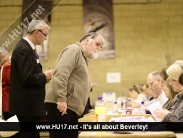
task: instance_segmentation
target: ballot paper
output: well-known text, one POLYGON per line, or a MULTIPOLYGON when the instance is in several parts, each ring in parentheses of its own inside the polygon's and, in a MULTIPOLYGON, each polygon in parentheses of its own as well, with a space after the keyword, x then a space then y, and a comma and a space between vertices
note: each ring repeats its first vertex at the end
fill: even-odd
POLYGON ((154 120, 150 117, 146 118, 145 116, 127 116, 125 117, 112 118, 108 121, 111 122, 154 122, 154 120))
POLYGON ((156 120, 157 122, 161 122, 162 120, 162 119, 155 116, 154 111, 154 110, 158 109, 162 109, 162 106, 160 102, 158 101, 157 101, 153 103, 148 106, 148 108, 151 113, 156 120))
MULTIPOLYGON (((121 126, 120 124, 120 129, 123 131, 113 131, 113 133, 125 134, 140 133, 144 133, 144 132, 148 127, 148 125, 147 124, 140 128, 142 130, 140 131, 133 131, 133 129, 135 128, 128 128, 132 130, 132 131, 125 131, 125 129, 123 127, 123 123, 126 122, 154 122, 154 120, 150 117, 146 118, 145 116, 127 116, 125 117, 112 118, 108 121, 111 122, 122 122, 121 126)), ((137 129, 136 127, 135 129, 137 129)), ((138 126, 138 123, 137 124, 138 126)))

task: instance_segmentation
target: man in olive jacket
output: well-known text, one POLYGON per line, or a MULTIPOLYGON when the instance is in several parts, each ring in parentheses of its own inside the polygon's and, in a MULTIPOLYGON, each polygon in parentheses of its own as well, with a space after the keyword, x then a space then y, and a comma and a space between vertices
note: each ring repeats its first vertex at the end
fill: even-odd
MULTIPOLYGON (((50 85, 46 94, 45 102, 48 115, 49 122, 78 122, 78 118, 83 112, 90 92, 91 84, 90 76, 88 70, 88 65, 87 58, 92 59, 98 57, 98 51, 101 51, 103 46, 105 42, 104 38, 100 35, 95 33, 89 33, 80 40, 80 42, 70 45, 63 50, 58 57, 54 71, 54 74, 50 83, 50 85)), ((78 131, 50 131, 50 138, 58 138, 62 137, 67 138, 78 138, 78 131)))

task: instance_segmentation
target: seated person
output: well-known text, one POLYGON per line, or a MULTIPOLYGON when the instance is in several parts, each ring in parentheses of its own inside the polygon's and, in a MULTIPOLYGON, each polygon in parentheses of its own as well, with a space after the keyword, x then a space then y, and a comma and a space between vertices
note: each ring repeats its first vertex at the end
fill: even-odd
POLYGON ((170 79, 169 77, 166 81, 166 83, 164 87, 165 92, 166 96, 169 100, 163 105, 163 109, 164 108, 168 110, 171 110, 172 106, 174 103, 174 99, 177 94, 177 92, 175 92, 171 86, 170 84, 169 86, 170 79))
POLYGON ((131 98, 132 102, 132 107, 135 108, 139 108, 141 104, 142 101, 146 101, 147 100, 145 95, 141 93, 141 92, 138 85, 134 85, 132 88, 130 88, 128 93, 130 98, 131 98))
POLYGON ((163 90, 165 91, 165 89, 164 89, 166 85, 166 81, 168 77, 168 74, 167 76, 166 69, 168 68, 163 68, 160 73, 162 84, 163 85, 161 85, 163 90))
POLYGON ((154 96, 153 95, 154 99, 153 100, 145 102, 146 109, 148 109, 148 106, 153 103, 157 101, 159 101, 162 106, 163 106, 166 101, 167 103, 168 98, 166 97, 165 93, 162 88, 162 82, 161 80, 160 73, 156 71, 154 72, 152 72, 148 75, 147 80, 147 84, 150 90, 152 91, 154 96))
POLYGON ((175 92, 169 84, 170 79, 169 79, 167 74, 166 71, 167 68, 163 68, 160 73, 160 74, 162 81, 162 88, 165 92, 166 96, 169 100, 163 105, 163 109, 164 108, 168 110, 170 110, 171 107, 173 103, 173 100, 177 93, 175 92))
POLYGON ((173 89, 175 92, 179 92, 175 97, 172 107, 170 110, 164 109, 156 109, 154 112, 154 113, 157 117, 162 119, 163 122, 183 122, 183 82, 182 84, 183 76, 183 71, 181 65, 177 64, 172 64, 166 71, 167 75, 168 74, 170 81, 169 79, 169 84, 173 89))
POLYGON ((139 84, 139 89, 141 90, 141 94, 143 94, 143 98, 144 100, 142 101, 151 101, 149 100, 153 98, 153 95, 151 91, 149 91, 149 89, 147 85, 145 84, 139 84))

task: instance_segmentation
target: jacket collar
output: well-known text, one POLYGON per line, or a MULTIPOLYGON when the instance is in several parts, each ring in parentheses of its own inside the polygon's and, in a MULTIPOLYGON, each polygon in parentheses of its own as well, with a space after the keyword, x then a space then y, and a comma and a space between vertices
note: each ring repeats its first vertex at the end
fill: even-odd
POLYGON ((86 63, 88 67, 88 59, 85 57, 84 52, 82 46, 80 42, 75 43, 80 47, 82 54, 86 62, 86 63))
POLYGON ((26 37, 22 38, 27 41, 33 50, 35 50, 35 45, 26 37))

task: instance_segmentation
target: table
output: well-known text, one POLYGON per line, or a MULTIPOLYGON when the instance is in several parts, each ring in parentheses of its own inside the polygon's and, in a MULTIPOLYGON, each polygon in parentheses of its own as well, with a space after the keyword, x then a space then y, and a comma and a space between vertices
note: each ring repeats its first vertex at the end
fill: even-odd
POLYGON ((159 132, 137 132, 130 134, 115 134, 111 132, 82 132, 79 134, 79 138, 175 138, 175 133, 170 131, 162 132, 163 131, 159 132))
MULTIPOLYGON (((92 113, 87 114, 83 117, 78 120, 78 122, 94 122, 95 120, 95 115, 92 111, 92 113)), ((115 118, 120 117, 125 117, 125 115, 118 114, 116 115, 105 115, 106 119, 106 123, 107 122, 113 117, 115 118)), ((148 114, 134 114, 131 116, 139 116, 152 117, 154 120, 154 117, 152 115, 148 114)))
POLYGON ((183 138, 183 133, 177 133, 175 134, 176 138, 183 138))
MULTIPOLYGON (((107 131, 109 132, 102 131, 104 132, 94 132, 84 131, 79 134, 79 138, 174 138, 176 137, 174 132, 170 131, 148 132, 149 131, 141 132, 132 132, 132 134, 118 134, 114 133, 107 131)), ((84 116, 84 117, 79 119, 79 122, 93 122, 95 121, 95 117, 94 113, 90 113, 84 116)), ((106 121, 108 122, 111 117, 122 117, 125 115, 106 115, 106 121)), ((148 114, 144 114, 146 115, 133 115, 136 116, 143 116, 148 117, 152 116, 148 114)))

